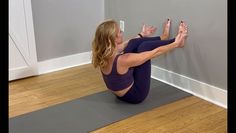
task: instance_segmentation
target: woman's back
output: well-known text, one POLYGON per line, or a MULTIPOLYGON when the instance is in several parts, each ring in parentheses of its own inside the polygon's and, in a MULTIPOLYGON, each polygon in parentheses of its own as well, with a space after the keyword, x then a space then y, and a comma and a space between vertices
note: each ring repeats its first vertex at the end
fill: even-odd
POLYGON ((119 91, 128 88, 133 82, 134 81, 133 76, 133 68, 129 68, 127 72, 123 74, 120 74, 118 71, 117 61, 120 55, 120 53, 113 58, 111 59, 109 64, 105 68, 101 69, 102 75, 105 83, 108 89, 112 90, 113 91, 119 91))

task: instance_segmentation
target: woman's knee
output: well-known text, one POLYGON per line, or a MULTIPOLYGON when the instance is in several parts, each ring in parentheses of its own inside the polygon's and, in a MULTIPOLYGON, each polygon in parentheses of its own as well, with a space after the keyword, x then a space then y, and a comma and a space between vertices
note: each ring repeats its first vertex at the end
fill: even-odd
POLYGON ((138 54, 139 53, 141 52, 148 51, 149 50, 148 45, 148 43, 147 45, 145 41, 144 43, 140 44, 137 49, 138 54))
POLYGON ((136 44, 137 45, 142 42, 140 38, 134 38, 130 40, 129 40, 128 44, 136 44))

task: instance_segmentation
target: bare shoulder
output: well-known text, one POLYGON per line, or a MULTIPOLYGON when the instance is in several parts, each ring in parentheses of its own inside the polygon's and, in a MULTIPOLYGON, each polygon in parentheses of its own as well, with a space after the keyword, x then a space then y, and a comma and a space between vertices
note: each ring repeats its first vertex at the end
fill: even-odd
POLYGON ((124 64, 127 57, 127 54, 122 54, 118 57, 117 62, 119 65, 119 66, 123 66, 123 64, 124 64))
POLYGON ((127 72, 129 68, 130 67, 126 64, 128 64, 128 60, 130 53, 125 53, 127 54, 123 54, 118 57, 117 62, 117 70, 119 74, 123 74, 127 72))

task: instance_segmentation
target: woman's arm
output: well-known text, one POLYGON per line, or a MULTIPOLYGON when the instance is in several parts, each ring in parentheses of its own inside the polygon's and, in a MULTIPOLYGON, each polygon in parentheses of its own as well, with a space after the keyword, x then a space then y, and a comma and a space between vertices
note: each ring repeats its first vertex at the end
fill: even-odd
POLYGON ((161 46, 157 48, 150 51, 147 51, 139 53, 129 53, 121 55, 119 61, 120 59, 120 65, 124 67, 122 68, 126 68, 129 69, 127 68, 138 66, 151 59, 165 53, 169 52, 169 51, 178 47, 178 43, 173 42, 173 43, 163 46, 161 46))
MULTIPOLYGON (((142 35, 142 37, 146 37, 150 36, 155 33, 156 29, 155 27, 143 24, 142 27, 142 29, 140 33, 138 33, 142 35)), ((123 41, 123 43, 118 45, 119 52, 121 52, 125 49, 128 44, 128 42, 132 39, 136 38, 140 38, 140 36, 138 35, 125 41, 123 41)))

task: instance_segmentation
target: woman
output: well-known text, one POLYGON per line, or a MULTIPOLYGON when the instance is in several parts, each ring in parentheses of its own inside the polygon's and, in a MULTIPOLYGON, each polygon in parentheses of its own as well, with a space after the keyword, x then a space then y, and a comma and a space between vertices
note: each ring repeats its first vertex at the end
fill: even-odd
POLYGON ((167 52, 176 48, 180 48, 184 46, 184 43, 187 36, 187 28, 186 24, 182 21, 180 22, 178 33, 175 38, 169 40, 170 20, 168 19, 164 26, 163 35, 155 37, 149 37, 156 31, 155 27, 143 25, 142 32, 132 39, 123 42, 123 36, 118 24, 113 20, 108 20, 103 22, 97 27, 94 39, 92 43, 92 63, 95 68, 99 67, 101 71, 104 81, 108 89, 112 91, 116 96, 119 99, 126 102, 136 104, 142 102, 147 96, 149 92, 150 87, 151 71, 151 59, 167 52))

